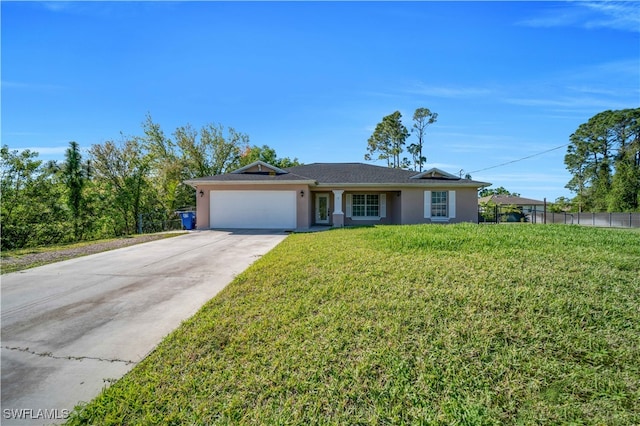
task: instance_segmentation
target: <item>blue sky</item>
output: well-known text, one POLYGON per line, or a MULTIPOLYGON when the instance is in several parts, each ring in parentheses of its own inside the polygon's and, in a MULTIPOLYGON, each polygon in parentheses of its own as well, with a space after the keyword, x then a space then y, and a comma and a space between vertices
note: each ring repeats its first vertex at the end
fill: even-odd
POLYGON ((426 107, 439 114, 439 120, 427 130, 424 152, 430 167, 438 167, 452 173, 472 173, 472 177, 538 199, 572 195, 564 187, 570 178, 563 163, 566 146, 522 161, 515 161, 564 145, 578 126, 600 111, 640 107, 640 2, 95 2, 1 2, 2 89, 1 141, 12 149, 33 149, 44 159, 63 159, 68 142, 74 140, 83 148, 127 135, 142 135, 142 124, 148 112, 169 136, 179 126, 218 123, 248 134, 251 144, 272 146, 281 157, 296 157, 303 162, 364 162, 367 140, 382 117, 399 109, 408 128, 415 108, 426 107))

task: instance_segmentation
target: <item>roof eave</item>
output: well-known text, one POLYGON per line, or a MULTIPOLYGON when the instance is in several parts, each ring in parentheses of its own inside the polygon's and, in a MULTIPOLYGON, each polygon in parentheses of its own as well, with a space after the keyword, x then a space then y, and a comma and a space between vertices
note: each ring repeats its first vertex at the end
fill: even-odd
POLYGON ((383 187, 406 188, 438 187, 454 187, 477 188, 481 188, 492 185, 490 183, 473 181, 473 182, 445 181, 439 181, 408 183, 395 183, 391 182, 387 183, 319 183, 315 186, 319 188, 338 187, 383 187))
POLYGON ((243 180, 228 180, 224 181, 218 180, 186 180, 182 182, 196 189, 198 186, 207 185, 268 185, 279 184, 283 185, 290 184, 295 184, 314 185, 316 181, 310 180, 249 180, 251 181, 243 180))

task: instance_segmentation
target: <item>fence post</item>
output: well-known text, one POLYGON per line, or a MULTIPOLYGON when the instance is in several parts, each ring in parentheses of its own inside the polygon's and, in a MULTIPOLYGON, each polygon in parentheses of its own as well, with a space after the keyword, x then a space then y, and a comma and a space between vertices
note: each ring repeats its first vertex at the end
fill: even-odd
POLYGON ((629 226, 631 229, 632 225, 632 214, 630 211, 629 216, 629 226))
POLYGON ((595 226, 595 212, 592 212, 592 226, 595 226))
POLYGON ((138 228, 138 234, 142 234, 143 226, 143 214, 140 213, 139 215, 138 228))
POLYGON ((532 223, 535 224, 537 223, 537 219, 536 215, 537 213, 535 204, 533 207, 533 211, 531 216, 532 218, 532 223))

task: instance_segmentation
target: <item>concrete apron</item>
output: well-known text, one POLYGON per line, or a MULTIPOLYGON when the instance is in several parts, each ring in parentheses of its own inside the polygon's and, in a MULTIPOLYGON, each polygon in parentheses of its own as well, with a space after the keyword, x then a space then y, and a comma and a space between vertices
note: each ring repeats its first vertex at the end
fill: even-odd
POLYGON ((0 423, 4 425, 37 425, 62 423, 77 403, 91 400, 106 386, 120 378, 140 361, 169 333, 227 285, 238 274, 284 239, 286 234, 281 232, 238 230, 234 231, 195 231, 186 235, 110 251, 2 276, 1 281, 1 331, 2 335, 1 362, 2 405, 0 423))

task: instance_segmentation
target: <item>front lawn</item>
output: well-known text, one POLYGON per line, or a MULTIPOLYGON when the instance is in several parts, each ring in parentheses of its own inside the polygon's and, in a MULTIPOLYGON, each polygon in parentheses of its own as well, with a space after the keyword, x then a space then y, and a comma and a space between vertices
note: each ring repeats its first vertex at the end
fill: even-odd
POLYGON ((395 226, 336 230, 311 234, 294 234, 252 266, 171 335, 135 369, 73 415, 69 424, 299 424, 542 424, 640 424, 640 233, 559 225, 484 226, 464 225, 395 226))

